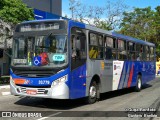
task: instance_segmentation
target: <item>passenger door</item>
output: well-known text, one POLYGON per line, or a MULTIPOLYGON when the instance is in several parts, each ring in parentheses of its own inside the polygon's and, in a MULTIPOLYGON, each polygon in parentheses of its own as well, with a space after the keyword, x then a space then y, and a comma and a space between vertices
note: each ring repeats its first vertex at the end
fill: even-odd
POLYGON ((86 41, 85 30, 84 30, 77 28, 72 28, 71 33, 71 49, 72 47, 71 52, 71 80, 72 78, 71 84, 70 97, 73 98, 78 98, 86 96, 85 95, 86 86, 85 88, 86 78, 86 41))

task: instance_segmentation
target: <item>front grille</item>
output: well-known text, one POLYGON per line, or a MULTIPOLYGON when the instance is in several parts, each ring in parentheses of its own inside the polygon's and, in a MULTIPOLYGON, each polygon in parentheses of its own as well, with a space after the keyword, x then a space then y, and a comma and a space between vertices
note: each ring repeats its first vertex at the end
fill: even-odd
MULTIPOLYGON (((31 86, 33 85, 27 86, 29 85, 16 84, 17 86, 30 88, 37 88, 37 86, 31 86)), ((51 88, 51 85, 46 85, 48 86, 38 86, 38 88, 51 88)))
POLYGON ((28 71, 22 70, 24 71, 20 70, 16 70, 15 69, 14 74, 16 74, 17 76, 24 77, 30 78, 28 77, 34 78, 38 78, 49 77, 55 74, 53 71, 28 71))
MULTIPOLYGON (((44 87, 43 89, 41 88, 38 88, 33 90, 37 90, 37 93, 35 94, 47 94, 48 90, 47 91, 44 87)), ((20 92, 23 93, 27 93, 26 90, 28 89, 25 87, 20 87, 20 92)))

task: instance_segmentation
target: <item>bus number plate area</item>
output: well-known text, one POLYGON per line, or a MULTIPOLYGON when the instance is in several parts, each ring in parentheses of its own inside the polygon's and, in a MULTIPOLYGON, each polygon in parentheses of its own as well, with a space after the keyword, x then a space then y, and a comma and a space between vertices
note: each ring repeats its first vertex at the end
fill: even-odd
POLYGON ((37 90, 26 90, 26 93, 32 95, 36 95, 37 94, 37 90))

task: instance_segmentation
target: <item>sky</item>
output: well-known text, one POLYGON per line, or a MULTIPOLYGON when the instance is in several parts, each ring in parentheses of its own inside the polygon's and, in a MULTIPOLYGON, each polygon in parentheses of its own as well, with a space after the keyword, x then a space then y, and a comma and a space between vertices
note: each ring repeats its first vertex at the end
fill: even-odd
MULTIPOLYGON (((146 8, 144 7, 152 6, 150 7, 154 10, 155 7, 160 6, 160 0, 123 0, 124 2, 129 8, 131 10, 135 7, 142 8, 146 8)), ((80 0, 81 3, 88 6, 94 6, 92 5, 99 6, 104 6, 107 0, 80 0)), ((62 16, 66 15, 69 16, 71 14, 69 10, 69 0, 62 0, 62 16)), ((115 2, 119 0, 109 0, 111 1, 115 1, 115 2)))

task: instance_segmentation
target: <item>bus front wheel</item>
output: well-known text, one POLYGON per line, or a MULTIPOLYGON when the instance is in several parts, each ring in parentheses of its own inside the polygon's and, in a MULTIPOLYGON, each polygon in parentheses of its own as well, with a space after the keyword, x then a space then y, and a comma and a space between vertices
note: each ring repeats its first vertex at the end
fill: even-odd
POLYGON ((97 98, 98 87, 96 81, 93 81, 90 86, 89 89, 89 94, 86 100, 86 101, 88 104, 92 104, 96 102, 97 98))
POLYGON ((138 93, 139 92, 141 91, 142 84, 142 80, 141 75, 138 75, 137 77, 137 81, 135 89, 138 93))

